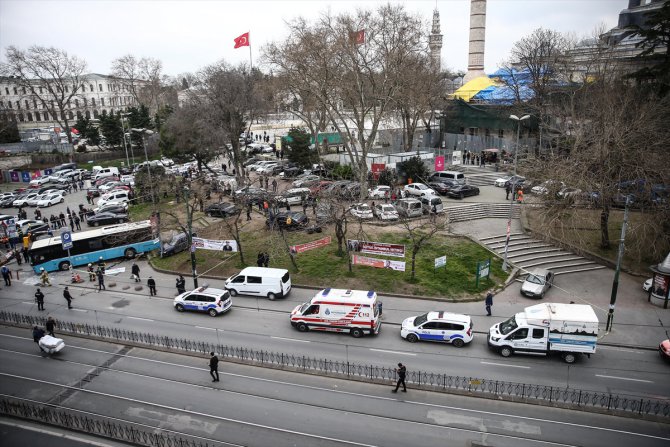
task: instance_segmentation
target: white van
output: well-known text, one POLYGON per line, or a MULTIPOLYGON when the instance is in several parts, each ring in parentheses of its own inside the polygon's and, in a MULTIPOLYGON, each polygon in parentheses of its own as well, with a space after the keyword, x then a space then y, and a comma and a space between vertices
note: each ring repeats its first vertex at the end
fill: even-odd
POLYGON ((347 332, 355 338, 362 337, 365 333, 372 335, 378 334, 381 328, 381 310, 376 292, 370 291, 335 289, 327 288, 317 293, 311 301, 302 304, 294 308, 290 316, 290 324, 301 332, 305 332, 309 330, 336 332, 347 332))
POLYGON ((440 171, 432 174, 429 181, 435 181, 439 182, 445 180, 452 181, 458 184, 465 184, 465 176, 462 172, 454 171, 440 171))
POLYGON ((93 179, 95 181, 96 181, 103 178, 114 176, 120 176, 119 171, 117 167, 109 167, 107 168, 103 168, 96 173, 93 179))
POLYGON ((286 296, 290 292, 291 286, 291 279, 288 270, 284 269, 257 267, 247 267, 237 274, 232 276, 225 281, 225 287, 233 297, 239 294, 255 296, 266 296, 271 300, 286 296))
POLYGON ((436 213, 440 213, 444 212, 444 208, 443 203, 440 197, 432 195, 427 195, 429 196, 424 196, 419 199, 422 205, 423 212, 427 214, 431 214, 435 211, 436 213))
POLYGON ((421 203, 418 199, 413 199, 405 198, 397 201, 396 206, 399 215, 403 217, 421 217, 423 214, 423 208, 421 203))
POLYGON ((129 202, 129 195, 127 191, 115 191, 110 193, 102 195, 98 201, 96 206, 101 207, 110 203, 125 203, 129 202))
POLYGON ((301 204, 304 199, 310 194, 310 190, 307 188, 295 188, 284 191, 278 199, 278 203, 285 204, 294 205, 301 204))

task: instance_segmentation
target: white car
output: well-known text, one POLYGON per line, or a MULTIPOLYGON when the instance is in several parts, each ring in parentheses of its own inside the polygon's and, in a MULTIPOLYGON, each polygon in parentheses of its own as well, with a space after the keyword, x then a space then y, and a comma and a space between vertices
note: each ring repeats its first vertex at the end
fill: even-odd
POLYGON ((275 162, 273 163, 268 163, 264 165, 257 168, 256 171, 259 174, 271 174, 275 166, 278 166, 279 163, 275 162))
POLYGON ((46 176, 31 180, 29 184, 31 186, 41 186, 51 181, 51 180, 49 176, 46 176))
POLYGON ((390 197, 391 191, 391 190, 390 186, 382 185, 378 185, 380 186, 377 186, 373 189, 369 189, 368 192, 368 197, 372 199, 383 199, 386 197, 390 197))
POLYGON ((357 203, 352 205, 350 209, 350 213, 354 216, 360 219, 373 219, 373 213, 371 208, 369 204, 363 203, 357 203))
POLYGON ((11 197, 15 197, 15 194, 11 192, 3 192, 5 193, 0 193, 0 200, 11 197))
POLYGON ((175 164, 173 160, 168 158, 161 158, 161 162, 164 166, 169 167, 173 166, 175 164))
POLYGON ((394 205, 390 204, 376 204, 373 210, 373 214, 379 219, 383 221, 394 221, 399 219, 399 215, 394 205))
POLYGON ((496 179, 494 183, 494 186, 499 187, 505 187, 506 182, 510 180, 512 176, 511 175, 507 175, 509 176, 506 176, 496 179))
POLYGON ((128 192, 126 191, 115 191, 101 196, 97 203, 97 207, 102 207, 107 204, 112 203, 119 203, 123 202, 127 203, 129 201, 128 192))
POLYGON ((120 182, 125 185, 127 185, 133 187, 135 183, 134 180, 134 176, 132 175, 122 175, 120 178, 120 182))
POLYGON ((37 202, 37 206, 40 207, 47 207, 51 206, 55 204, 62 203, 64 202, 64 198, 62 195, 58 194, 50 194, 45 197, 43 197, 37 202))
POLYGON ((435 311, 414 317, 410 317, 404 320, 401 325, 401 337, 412 343, 419 341, 429 341, 449 343, 458 348, 462 347, 467 343, 471 342, 473 338, 473 325, 470 316, 465 315, 439 311, 435 311))
POLYGON ((437 193, 431 188, 422 183, 413 183, 404 186, 404 190, 408 196, 414 196, 421 197, 427 195, 437 195, 437 193))
POLYGON ((180 312, 189 311, 194 311, 205 312, 213 317, 226 312, 232 307, 232 301, 228 290, 211 288, 206 285, 197 289, 181 294, 174 298, 173 304, 176 310, 180 312))
POLYGON ((104 184, 99 186, 98 189, 102 193, 107 192, 113 189, 118 186, 124 185, 122 182, 118 181, 114 181, 112 182, 108 182, 104 184))
POLYGON ((531 188, 531 193, 545 195, 549 193, 550 189, 557 191, 562 190, 566 185, 562 182, 557 181, 553 180, 548 180, 540 184, 535 186, 531 188))
POLYGON ((28 200, 35 198, 39 194, 35 193, 31 193, 29 194, 16 199, 12 204, 13 207, 19 207, 26 206, 28 200))
POLYGON ((38 202, 48 196, 49 195, 45 193, 34 196, 26 201, 25 205, 30 206, 37 206, 38 202))
POLYGON ((649 292, 651 290, 653 282, 653 278, 649 278, 643 283, 642 288, 645 292, 649 292))
POLYGON ((302 185, 308 182, 320 180, 320 178, 318 175, 314 175, 310 174, 300 179, 295 180, 292 184, 293 188, 298 188, 302 187, 302 185))

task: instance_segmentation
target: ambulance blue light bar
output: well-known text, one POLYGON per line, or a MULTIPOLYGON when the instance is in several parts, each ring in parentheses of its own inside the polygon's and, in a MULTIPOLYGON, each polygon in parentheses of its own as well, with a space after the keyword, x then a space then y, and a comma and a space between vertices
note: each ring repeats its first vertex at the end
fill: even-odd
POLYGON ((322 296, 324 296, 324 297, 328 295, 331 290, 331 288, 326 288, 325 290, 324 288, 324 292, 323 290, 322 296))
POLYGON ((374 294, 375 294, 374 290, 370 290, 369 292, 368 290, 367 297, 369 298, 373 298, 374 294))

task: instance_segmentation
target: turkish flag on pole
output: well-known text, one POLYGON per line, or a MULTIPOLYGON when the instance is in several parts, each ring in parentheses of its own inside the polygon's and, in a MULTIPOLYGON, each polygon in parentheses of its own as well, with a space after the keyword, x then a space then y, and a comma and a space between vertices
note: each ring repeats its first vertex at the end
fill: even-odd
POLYGON ((247 32, 234 39, 235 44, 234 49, 236 49, 245 46, 250 46, 249 37, 249 32, 247 32))
POLYGON ((356 31, 352 33, 352 39, 356 45, 361 45, 365 43, 365 29, 357 31, 356 31))

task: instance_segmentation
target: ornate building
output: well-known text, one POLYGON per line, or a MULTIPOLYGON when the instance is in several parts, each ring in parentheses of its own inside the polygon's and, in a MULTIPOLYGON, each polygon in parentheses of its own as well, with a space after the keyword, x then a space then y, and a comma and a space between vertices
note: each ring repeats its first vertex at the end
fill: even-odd
POLYGON ((431 33, 429 36, 429 45, 432 63, 439 70, 441 70, 441 56, 442 42, 443 36, 440 32, 440 19, 438 9, 434 9, 431 33))

